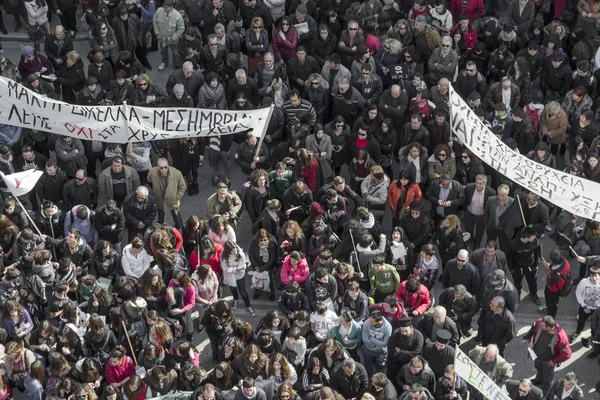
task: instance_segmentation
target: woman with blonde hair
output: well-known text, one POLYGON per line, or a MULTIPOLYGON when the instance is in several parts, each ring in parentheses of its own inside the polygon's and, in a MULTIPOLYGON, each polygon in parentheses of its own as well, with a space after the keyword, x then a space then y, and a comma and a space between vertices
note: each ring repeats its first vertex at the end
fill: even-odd
POLYGON ((543 140, 547 140, 550 144, 550 150, 553 155, 557 155, 560 145, 566 146, 568 123, 568 116, 557 101, 551 101, 545 105, 541 120, 541 134, 543 140))
POLYGON ((86 78, 85 79, 84 65, 79 54, 75 51, 71 51, 67 53, 67 60, 55 73, 56 79, 55 84, 60 85, 62 94, 63 101, 72 104, 76 104, 76 94, 84 87, 86 78))
POLYGON ((35 359, 35 354, 30 350, 24 347, 20 344, 16 342, 9 342, 6 346, 6 358, 4 366, 6 373, 6 377, 16 386, 22 391, 24 390, 24 379, 27 373, 30 372, 30 368, 35 359))
POLYGON ((449 260, 455 258, 459 250, 465 247, 465 244, 462 231, 461 231, 459 218, 456 215, 452 214, 445 217, 441 225, 437 241, 443 268, 449 260))
POLYGON ((148 107, 155 107, 160 106, 164 103, 168 96, 162 89, 152 83, 152 81, 147 74, 139 74, 135 82, 136 87, 135 91, 133 105, 148 107))
POLYGON ((298 222, 290 220, 283 225, 279 234, 278 246, 279 256, 281 260, 294 251, 299 251, 304 252, 306 247, 306 240, 303 231, 298 222))
POLYGON ((269 41, 269 36, 267 30, 265 29, 263 19, 260 17, 254 17, 251 22, 250 26, 247 31, 245 41, 248 59, 248 65, 249 71, 254 75, 257 71, 257 64, 263 61, 263 56, 268 49, 270 44, 269 41))

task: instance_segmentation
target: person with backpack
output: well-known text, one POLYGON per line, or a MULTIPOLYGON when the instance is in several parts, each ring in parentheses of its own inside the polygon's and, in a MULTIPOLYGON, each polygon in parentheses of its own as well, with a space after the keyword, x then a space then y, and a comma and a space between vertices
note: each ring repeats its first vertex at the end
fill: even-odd
POLYGON ((84 355, 97 358, 103 366, 109 361, 111 348, 112 350, 118 345, 118 341, 113 331, 106 326, 100 316, 95 313, 91 315, 89 322, 89 329, 86 333, 83 339, 83 349, 84 355))
POLYGON ((546 304, 538 308, 539 312, 547 311, 547 315, 550 315, 555 318, 558 310, 558 304, 561 297, 566 297, 573 285, 570 272, 570 263, 562 254, 558 248, 551 251, 551 264, 542 257, 541 258, 541 263, 549 272, 546 279, 546 283, 544 292, 545 294, 546 304))
POLYGON ((82 238, 86 241, 89 246, 92 247, 98 242, 98 233, 94 227, 94 212, 84 205, 75 205, 65 217, 64 233, 65 237, 68 236, 71 229, 78 229, 82 238))

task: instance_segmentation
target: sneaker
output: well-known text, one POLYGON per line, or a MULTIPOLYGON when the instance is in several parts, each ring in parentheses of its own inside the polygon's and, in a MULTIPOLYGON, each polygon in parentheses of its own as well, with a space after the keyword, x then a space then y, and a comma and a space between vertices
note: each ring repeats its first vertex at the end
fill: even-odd
POLYGON ((220 178, 220 176, 218 175, 214 175, 212 181, 212 185, 216 187, 218 185, 220 178))
POLYGON ((162 71, 166 68, 166 64, 164 63, 160 63, 158 67, 159 72, 160 71, 162 71))
POLYGON ((580 336, 580 333, 576 332, 570 336, 569 341, 570 344, 574 343, 580 336))
POLYGON ((531 298, 534 303, 535 304, 539 306, 541 305, 541 301, 539 297, 537 296, 535 296, 531 295, 531 298))
POLYGON ((249 313, 252 317, 256 316, 256 312, 255 311, 252 307, 248 307, 247 309, 249 313))
POLYGON ((543 305, 539 307, 538 308, 538 312, 544 312, 548 310, 548 309, 547 305, 543 305))
POLYGON ((232 308, 234 311, 237 310, 238 304, 238 300, 233 300, 233 303, 232 308))
POLYGON ((552 232, 552 228, 550 224, 547 224, 545 228, 546 231, 548 232, 552 232))

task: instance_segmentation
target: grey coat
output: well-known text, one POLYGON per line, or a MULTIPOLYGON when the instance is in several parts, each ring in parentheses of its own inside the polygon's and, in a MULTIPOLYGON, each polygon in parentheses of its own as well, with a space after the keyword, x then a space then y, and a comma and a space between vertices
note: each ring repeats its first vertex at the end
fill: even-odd
POLYGON ((74 177, 78 169, 85 169, 87 165, 87 159, 85 155, 84 147, 80 139, 72 138, 70 143, 68 143, 61 138, 56 141, 55 148, 58 167, 62 169, 70 177, 74 177))

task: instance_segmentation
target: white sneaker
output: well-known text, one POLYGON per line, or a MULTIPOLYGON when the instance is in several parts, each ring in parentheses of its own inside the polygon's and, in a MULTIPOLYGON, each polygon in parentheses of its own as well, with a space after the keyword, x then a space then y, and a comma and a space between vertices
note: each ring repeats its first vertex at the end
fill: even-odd
POLYGON ((166 64, 165 63, 161 63, 160 65, 159 63, 158 69, 159 71, 163 71, 166 67, 166 64))
POLYGON ((547 305, 543 305, 539 307, 538 306, 538 310, 539 312, 543 312, 547 311, 548 308, 547 305))

